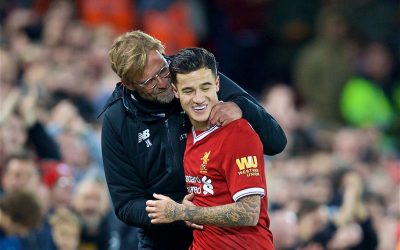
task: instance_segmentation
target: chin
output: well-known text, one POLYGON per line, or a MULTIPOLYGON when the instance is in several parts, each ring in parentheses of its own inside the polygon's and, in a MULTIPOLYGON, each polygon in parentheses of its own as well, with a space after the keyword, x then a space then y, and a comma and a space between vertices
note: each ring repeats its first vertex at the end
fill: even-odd
POLYGON ((172 99, 173 101, 175 97, 174 97, 173 93, 170 95, 162 96, 158 96, 156 99, 156 101, 162 104, 167 104, 171 102, 172 102, 172 99))
POLYGON ((92 229, 97 229, 99 226, 101 222, 101 219, 103 219, 99 216, 91 216, 89 217, 90 216, 82 218, 82 220, 87 228, 92 229))
POLYGON ((192 120, 196 122, 197 123, 204 123, 208 121, 209 114, 208 113, 207 117, 203 116, 198 116, 196 115, 192 116, 192 120))
POLYGON ((155 96, 155 101, 156 101, 162 104, 166 104, 172 102, 175 98, 174 94, 171 88, 166 91, 155 96))

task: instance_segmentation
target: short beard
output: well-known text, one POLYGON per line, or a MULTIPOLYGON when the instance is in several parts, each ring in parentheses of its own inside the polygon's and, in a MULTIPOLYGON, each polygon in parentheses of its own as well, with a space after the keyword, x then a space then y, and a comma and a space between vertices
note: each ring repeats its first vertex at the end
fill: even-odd
POLYGON ((164 91, 157 94, 149 94, 137 92, 143 99, 157 103, 162 104, 167 104, 171 102, 174 98, 175 97, 171 86, 170 88, 164 91))
POLYGON ((155 101, 162 104, 167 104, 171 102, 175 97, 174 98, 174 94, 172 90, 167 90, 165 94, 164 92, 163 95, 159 95, 157 96, 155 101))

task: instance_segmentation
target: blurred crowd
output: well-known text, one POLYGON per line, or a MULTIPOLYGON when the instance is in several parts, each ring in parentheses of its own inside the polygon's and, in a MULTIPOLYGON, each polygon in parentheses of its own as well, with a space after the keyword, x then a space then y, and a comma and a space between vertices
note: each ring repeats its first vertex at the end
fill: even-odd
POLYGON ((259 99, 260 103, 277 119, 288 137, 288 146, 282 154, 267 158, 267 180, 272 230, 276 249, 299 249, 308 250, 331 249, 374 249, 387 250, 400 249, 400 3, 395 0, 235 0, 230 1, 126 0, 12 0, 0 2, 0 176, 1 180, 0 213, 0 249, 132 249, 137 245, 136 229, 119 222, 113 213, 104 177, 100 148, 101 108, 119 80, 112 71, 106 58, 107 52, 115 36, 125 31, 140 29, 160 39, 166 46, 166 55, 175 54, 181 47, 204 46, 215 54, 221 71, 259 99))

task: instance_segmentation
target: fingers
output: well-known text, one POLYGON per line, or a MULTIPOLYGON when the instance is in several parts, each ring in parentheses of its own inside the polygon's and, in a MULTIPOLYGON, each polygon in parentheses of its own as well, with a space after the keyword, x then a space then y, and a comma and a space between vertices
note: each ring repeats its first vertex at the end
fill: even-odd
POLYGON ((214 106, 211 111, 209 119, 209 126, 217 125, 218 126, 224 126, 235 120, 240 119, 242 116, 242 112, 238 105, 232 102, 222 102, 224 103, 219 103, 214 106))
POLYGON ((163 222, 159 219, 152 219, 151 222, 153 224, 160 224, 163 222))
POLYGON ((199 230, 203 230, 204 228, 204 226, 202 225, 200 225, 193 223, 190 225, 191 228, 199 230))
POLYGON ((154 200, 150 200, 146 201, 146 206, 154 206, 152 207, 156 206, 156 201, 154 200))
POLYGON ((157 208, 152 206, 147 206, 145 209, 147 213, 152 213, 157 212, 157 208))
POLYGON ((219 112, 220 108, 220 106, 221 105, 217 104, 215 105, 214 105, 210 113, 209 119, 208 124, 209 122, 209 127, 211 126, 218 125, 217 122, 218 124, 221 114, 221 112, 219 112))
POLYGON ((162 219, 160 218, 159 217, 157 214, 153 213, 149 213, 148 215, 151 220, 150 220, 152 224, 159 224, 163 223, 162 219))
POLYGON ((203 230, 204 226, 203 225, 199 225, 191 222, 189 221, 185 221, 186 226, 190 227, 191 228, 199 230, 203 230))
POLYGON ((188 200, 189 201, 193 200, 194 196, 193 192, 192 194, 191 192, 190 194, 186 195, 183 200, 188 200))
POLYGON ((182 201, 182 204, 186 206, 194 206, 193 202, 192 204, 193 197, 194 199, 194 194, 192 193, 187 195, 186 195, 182 201))
POLYGON ((154 193, 153 196, 155 198, 160 200, 161 199, 165 199, 169 197, 163 195, 154 193))
POLYGON ((215 125, 221 126, 223 122, 227 119, 226 114, 227 110, 225 108, 225 103, 219 103, 215 105, 214 105, 210 113, 209 122, 210 126, 214 126, 215 125))

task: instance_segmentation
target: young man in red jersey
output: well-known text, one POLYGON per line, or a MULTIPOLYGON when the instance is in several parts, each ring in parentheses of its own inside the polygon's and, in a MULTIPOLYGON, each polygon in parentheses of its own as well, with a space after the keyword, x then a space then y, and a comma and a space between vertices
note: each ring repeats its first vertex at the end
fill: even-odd
MULTIPOLYGON (((217 95, 219 88, 219 80, 214 56, 205 49, 197 48, 188 48, 180 51, 174 58, 170 66, 171 78, 175 95, 180 101, 182 108, 187 114, 193 126, 191 133, 188 133, 186 148, 184 156, 184 167, 187 189, 194 197, 191 203, 187 197, 181 205, 164 195, 154 194, 155 200, 146 201, 146 210, 153 224, 168 223, 175 221, 182 220, 204 225, 204 230, 195 230, 193 234, 194 238, 191 249, 273 249, 272 234, 269 228, 269 220, 267 212, 266 182, 265 178, 263 154, 263 146, 257 134, 245 119, 237 120, 223 127, 219 126, 208 127, 212 107, 219 102, 217 95)), ((220 126, 225 121, 219 121, 220 126)))

